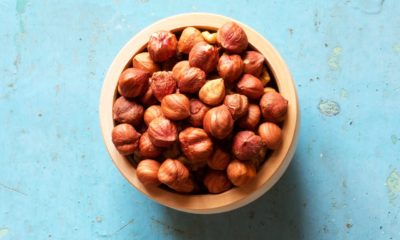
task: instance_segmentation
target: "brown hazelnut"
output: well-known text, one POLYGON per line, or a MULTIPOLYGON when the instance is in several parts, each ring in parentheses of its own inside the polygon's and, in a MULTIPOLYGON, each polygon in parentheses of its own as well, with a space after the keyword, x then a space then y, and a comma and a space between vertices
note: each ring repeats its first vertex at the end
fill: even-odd
POLYGON ((249 74, 244 74, 237 84, 237 89, 238 93, 245 95, 249 98, 255 100, 257 100, 263 95, 264 87, 259 79, 249 74))
POLYGON ((150 140, 155 146, 160 147, 167 147, 171 145, 177 140, 177 136, 178 134, 176 126, 169 120, 165 118, 161 117, 160 117, 151 121, 148 128, 148 135, 149 133, 150 140))
POLYGON ((202 166, 206 165, 208 159, 212 153, 213 149, 213 144, 211 140, 207 134, 204 130, 200 128, 188 127, 179 133, 179 140, 181 148, 183 152, 190 162, 192 164, 198 165, 202 165, 202 166))
POLYGON ((241 186, 246 184, 250 182, 256 175, 256 170, 252 163, 250 162, 243 162, 238 160, 234 160, 228 165, 227 170, 227 175, 230 181, 236 186, 241 186))
POLYGON ((258 129, 258 133, 266 147, 273 150, 277 149, 280 145, 282 140, 282 132, 279 126, 274 123, 270 122, 265 122, 260 125, 258 129))
POLYGON ((212 136, 218 139, 223 139, 227 137, 231 132, 232 131, 234 122, 232 116, 229 111, 227 107, 224 105, 220 105, 222 106, 215 107, 210 109, 206 114, 203 121, 203 127, 206 132, 212 136))
POLYGON ((143 52, 136 55, 132 58, 132 64, 134 68, 136 68, 148 71, 151 75, 152 74, 157 71, 159 71, 159 67, 151 58, 149 53, 147 52, 143 52))
POLYGON ((196 127, 200 127, 203 126, 203 120, 205 115, 209 109, 208 107, 199 100, 195 99, 191 99, 190 102, 190 110, 189 123, 194 126, 196 127))
POLYGON ((246 34, 242 28, 237 24, 233 22, 228 22, 218 29, 217 34, 217 41, 220 46, 229 52, 234 53, 240 53, 244 51, 247 47, 248 45, 248 39, 246 34))
POLYGON ((236 158, 243 161, 252 159, 252 158, 256 157, 259 153, 264 147, 261 137, 255 134, 254 132, 250 131, 239 131, 234 137, 232 145, 232 151, 236 158))
POLYGON ((224 192, 228 190, 232 187, 232 184, 228 178, 225 172, 223 171, 210 170, 206 175, 204 178, 203 182, 208 191, 215 194, 224 192))
POLYGON ((219 55, 218 49, 216 47, 205 42, 200 42, 196 44, 195 44, 191 50, 189 54, 189 62, 190 66, 195 67, 197 67, 201 69, 207 74, 213 71, 216 67, 218 63, 219 55))
POLYGON ((219 75, 223 78, 225 82, 229 84, 233 84, 236 80, 238 80, 242 73, 244 68, 243 62, 240 56, 238 55, 232 55, 224 54, 220 57, 217 68, 219 75))
POLYGON ((179 91, 182 93, 188 93, 190 94, 197 93, 206 82, 206 75, 204 71, 199 68, 195 67, 189 67, 184 70, 177 80, 178 86, 179 91))
POLYGON ((202 102, 212 106, 218 105, 224 100, 225 94, 225 87, 224 82, 222 78, 218 78, 220 79, 211 80, 207 81, 204 85, 200 90, 199 93, 199 97, 202 102))
POLYGON ((156 72, 152 75, 151 80, 151 85, 150 85, 154 95, 158 101, 162 102, 161 101, 165 96, 176 92, 176 82, 174 78, 172 76, 172 72, 170 71, 162 71, 160 72, 156 72))
POLYGON ((161 165, 158 172, 158 178, 160 182, 179 192, 191 192, 194 188, 194 184, 190 177, 189 169, 179 161, 172 159, 166 159, 161 165))
POLYGON ((177 81, 180 79, 183 74, 183 73, 186 69, 190 68, 189 61, 185 60, 186 61, 181 61, 175 64, 172 70, 172 74, 173 78, 177 81))
POLYGON ((227 152, 218 147, 215 150, 211 157, 208 159, 207 163, 210 168, 216 170, 225 170, 231 160, 231 155, 227 152))
POLYGON ((188 54, 192 48, 196 43, 204 41, 204 39, 201 32, 197 29, 193 27, 186 27, 182 32, 178 42, 178 52, 188 54))
POLYGON ((247 114, 248 110, 248 99, 246 96, 239 94, 230 94, 225 97, 224 104, 227 107, 231 114, 233 119, 235 120, 247 114))
POLYGON ((210 44, 215 44, 217 43, 216 34, 217 33, 211 33, 207 31, 203 31, 202 34, 203 37, 206 42, 210 44))
POLYGON ((250 161, 257 170, 265 161, 267 159, 265 158, 267 153, 267 148, 263 148, 263 150, 261 150, 257 156, 251 159, 250 160, 250 161))
POLYGON ((148 126, 153 119, 160 117, 164 116, 163 115, 161 108, 161 106, 157 105, 153 105, 151 106, 145 110, 144 115, 144 121, 147 126, 148 126))
POLYGON ((154 160, 149 159, 145 159, 145 160, 140 161, 136 169, 136 174, 138 179, 143 185, 148 186, 156 186, 160 184, 160 182, 158 179, 158 172, 160 167, 160 163, 154 160))
POLYGON ((177 41, 176 37, 173 33, 166 31, 160 31, 153 33, 150 37, 147 47, 149 53, 152 60, 156 62, 163 62, 168 60, 174 56, 175 56, 177 49, 177 41))
POLYGON ((145 106, 149 106, 154 105, 159 103, 158 101, 153 94, 151 87, 149 87, 142 97, 140 99, 141 103, 145 106))
POLYGON ((142 157, 147 158, 156 158, 160 156, 162 154, 163 150, 162 148, 158 147, 156 147, 150 140, 150 136, 149 138, 148 132, 144 132, 140 138, 139 143, 139 152, 142 157))
POLYGON ((123 71, 119 78, 118 83, 118 90, 121 95, 127 97, 135 97, 139 96, 143 94, 147 91, 148 87, 149 80, 150 74, 149 72, 141 69, 133 68, 127 68, 127 69, 123 71))
POLYGON ((134 127, 129 124, 127 124, 123 123, 118 125, 113 128, 112 133, 112 141, 119 153, 123 155, 128 155, 132 154, 137 150, 139 141, 141 134, 136 131, 134 127))
POLYGON ((128 123, 134 125, 132 126, 137 126, 141 124, 143 119, 143 114, 144 110, 142 106, 134 101, 121 96, 114 102, 113 109, 113 119, 118 122, 123 123, 128 123))
POLYGON ((248 130, 255 130, 257 127, 261 117, 261 111, 258 105, 256 104, 249 104, 248 111, 245 116, 242 117, 237 120, 237 124, 241 129, 248 130))
POLYGON ((182 120, 190 116, 190 102, 188 98, 185 95, 177 93, 176 93, 165 96, 162 100, 161 103, 161 109, 165 117, 171 120, 182 120))
POLYGON ((260 101, 260 105, 262 114, 265 120, 268 121, 275 122, 279 122, 283 121, 286 115, 288 106, 288 101, 284 98, 279 93, 275 92, 266 92, 262 97, 260 101))
POLYGON ((174 142, 173 144, 164 150, 163 155, 166 158, 174 158, 174 159, 178 158, 181 154, 181 150, 178 142, 174 142))
POLYGON ((265 86, 271 81, 271 77, 269 73, 265 67, 264 67, 262 71, 262 73, 260 77, 260 81, 262 82, 263 86, 265 86))
POLYGON ((258 77, 262 74, 265 59, 263 55, 260 53, 256 51, 246 51, 243 57, 244 69, 244 73, 246 74, 250 74, 256 77, 258 77))
POLYGON ((264 93, 271 92, 276 92, 276 90, 274 88, 270 87, 265 87, 264 89, 264 93))

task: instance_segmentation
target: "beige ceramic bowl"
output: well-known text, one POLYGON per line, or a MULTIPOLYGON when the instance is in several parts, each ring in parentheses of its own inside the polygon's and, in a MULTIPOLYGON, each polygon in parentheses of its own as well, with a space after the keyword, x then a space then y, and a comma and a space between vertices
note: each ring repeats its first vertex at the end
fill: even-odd
POLYGON ((260 169, 255 179, 247 185, 219 194, 187 195, 177 193, 156 187, 146 189, 138 180, 133 166, 124 156, 120 155, 112 143, 111 134, 114 124, 112 116, 112 106, 117 94, 117 84, 119 76, 131 60, 132 56, 144 50, 151 34, 156 31, 163 30, 178 31, 188 26, 195 26, 203 29, 216 30, 226 22, 234 20, 224 16, 202 13, 191 13, 171 17, 163 19, 144 29, 131 39, 119 52, 110 67, 105 78, 101 94, 99 111, 102 133, 106 147, 115 165, 126 179, 141 192, 150 198, 163 205, 185 212, 207 214, 229 211, 245 205, 255 200, 271 188, 278 180, 286 170, 294 154, 296 145, 300 118, 298 99, 294 83, 286 65, 278 53, 268 41, 255 31, 246 25, 239 23, 246 32, 250 44, 264 55, 277 83, 280 92, 289 102, 287 117, 283 124, 283 142, 280 148, 274 151, 273 153, 260 169))

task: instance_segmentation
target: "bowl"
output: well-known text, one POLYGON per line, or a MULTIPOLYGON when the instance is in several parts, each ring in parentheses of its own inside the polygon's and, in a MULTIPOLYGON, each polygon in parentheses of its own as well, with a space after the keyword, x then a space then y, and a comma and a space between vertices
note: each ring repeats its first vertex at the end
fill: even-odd
POLYGON ((169 17, 161 20, 144 29, 133 37, 120 51, 110 66, 103 83, 99 107, 100 123, 104 142, 113 162, 125 178, 138 190, 153 200, 168 207, 185 212, 203 214, 219 213, 236 209, 253 201, 265 193, 276 183, 286 170, 295 152, 298 134, 300 118, 298 99, 295 86, 290 73, 285 63, 279 54, 267 40, 253 29, 233 19, 219 15, 204 13, 190 13, 169 17), (122 72, 131 61, 132 56, 144 50, 151 33, 161 30, 179 31, 186 27, 191 26, 214 31, 228 21, 234 21, 242 26, 248 37, 249 44, 263 54, 276 82, 278 90, 289 102, 287 117, 282 126, 283 141, 280 147, 272 153, 259 170, 255 179, 247 185, 234 188, 220 194, 210 194, 194 195, 182 194, 170 191, 157 187, 144 187, 136 176, 136 170, 127 158, 118 153, 112 142, 111 133, 114 126, 112 115, 112 107, 117 95, 117 85, 119 77, 122 72))

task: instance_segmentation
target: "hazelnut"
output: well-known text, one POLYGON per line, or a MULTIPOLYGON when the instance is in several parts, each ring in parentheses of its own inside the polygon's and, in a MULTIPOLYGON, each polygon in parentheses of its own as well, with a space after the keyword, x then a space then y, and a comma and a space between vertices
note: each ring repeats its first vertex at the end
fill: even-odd
POLYGON ((188 54, 192 48, 196 43, 204 41, 204 39, 201 32, 197 29, 193 27, 186 27, 182 32, 178 42, 178 52, 188 54))
POLYGON ((199 165, 203 166, 206 165, 208 159, 212 153, 213 149, 213 144, 211 140, 207 134, 204 130, 200 128, 188 127, 179 133, 179 140, 181 148, 183 152, 188 159, 190 164, 199 165))
POLYGON ((282 132, 279 126, 274 123, 270 122, 265 122, 260 125, 258 129, 258 133, 266 147, 273 150, 277 149, 280 145, 282 140, 282 132))
POLYGON ((230 181, 236 186, 241 186, 246 184, 250 182, 256 175, 256 170, 252 163, 250 162, 243 162, 238 160, 234 160, 228 165, 227 170, 227 175, 230 181))
POLYGON ((264 163, 266 159, 265 159, 267 152, 267 148, 263 148, 263 150, 261 150, 257 156, 251 159, 250 160, 250 161, 257 170, 262 164, 263 163, 264 163))
POLYGON ((238 80, 242 73, 244 68, 243 62, 240 56, 238 55, 232 55, 224 54, 220 57, 217 68, 219 75, 223 78, 226 83, 232 84, 237 80, 238 80))
POLYGON ((148 71, 151 75, 152 74, 157 71, 159 71, 159 67, 158 66, 151 58, 149 53, 147 52, 143 52, 136 55, 132 58, 132 64, 134 68, 136 68, 148 71))
POLYGON ((261 74, 263 70, 264 62, 265 59, 263 55, 260 53, 256 51, 246 51, 243 57, 244 69, 244 73, 246 74, 250 74, 256 77, 259 77, 261 74))
POLYGON ((265 87, 264 89, 264 93, 271 92, 276 92, 276 90, 274 88, 270 87, 265 87))
POLYGON ((211 33, 207 31, 203 31, 202 34, 203 37, 206 42, 210 44, 216 44, 217 42, 216 33, 211 33))
POLYGON ((229 52, 234 53, 240 53, 244 51, 247 47, 248 45, 248 41, 247 36, 243 29, 237 24, 233 22, 228 22, 218 29, 216 38, 219 45, 223 48, 229 52))
POLYGON ((214 105, 212 106, 218 105, 224 100, 225 94, 225 89, 224 82, 222 78, 218 78, 220 79, 211 80, 206 82, 199 92, 199 97, 201 101, 209 105, 214 105))
POLYGON ((174 142, 173 144, 164 150, 163 155, 166 158, 177 158, 180 154, 181 156, 181 150, 178 142, 174 142))
POLYGON ((260 81, 262 82, 263 86, 265 86, 271 81, 271 77, 269 73, 265 67, 264 67, 262 71, 262 73, 260 77, 260 81))
POLYGON ((186 69, 190 68, 189 61, 185 60, 186 61, 181 61, 175 64, 172 70, 172 74, 173 78, 177 81, 180 79, 183 74, 183 73, 186 69))
POLYGON ((145 106, 149 106, 153 105, 158 104, 158 101, 153 94, 153 92, 151 88, 149 87, 142 97, 140 99, 141 103, 145 106))
POLYGON ((140 138, 139 143, 139 152, 142 157, 147 158, 155 158, 159 157, 162 153, 163 149, 159 147, 156 147, 150 140, 150 138, 148 132, 144 132, 140 138))
POLYGON ((142 106, 134 101, 121 96, 114 102, 113 109, 113 119, 118 122, 123 123, 128 123, 134 125, 132 126, 137 126, 141 124, 143 119, 143 114, 144 110, 142 106))
POLYGON ((227 107, 231 114, 233 119, 235 120, 247 114, 248 110, 248 99, 246 96, 239 94, 230 94, 225 97, 224 104, 227 107))
POLYGON ((216 47, 205 42, 200 42, 196 44, 195 44, 191 50, 189 54, 189 62, 190 66, 195 67, 197 67, 201 69, 207 74, 213 71, 216 67, 218 63, 219 55, 218 49, 216 47))
POLYGON ((214 137, 218 139, 223 139, 227 137, 231 132, 232 131, 234 122, 232 117, 228 109, 225 105, 220 105, 222 106, 215 107, 210 109, 206 114, 203 121, 203 127, 206 132, 214 137))
POLYGON ((237 124, 241 129, 250 130, 255 130, 257 127, 261 117, 261 111, 258 105, 256 104, 249 104, 248 111, 245 115, 237 120, 237 124))
POLYGON ((191 192, 194 188, 194 184, 190 177, 189 169, 179 161, 172 159, 166 159, 161 165, 158 172, 158 178, 160 182, 179 192, 191 192))
POLYGON ((145 159, 145 160, 140 161, 136 169, 136 174, 138 179, 143 185, 148 186, 156 186, 160 184, 160 182, 158 179, 158 172, 160 167, 160 163, 154 160, 149 159, 145 159))
POLYGON ((249 98, 255 100, 257 100, 263 95, 264 87, 259 79, 249 74, 244 74, 237 84, 237 89, 238 93, 245 95, 249 98))
POLYGON ((154 72, 151 78, 151 85, 150 85, 154 95, 158 101, 162 102, 161 101, 165 96, 176 92, 176 82, 174 78, 172 76, 172 72, 168 71, 162 71, 160 72, 154 72))
POLYGON ((151 121, 148 128, 148 132, 150 139, 150 140, 155 146, 160 147, 167 147, 173 144, 177 139, 177 134, 178 134, 176 126, 169 120, 165 118, 161 117, 160 117, 151 121))
POLYGON ((177 41, 176 37, 173 33, 166 31, 160 31, 153 33, 150 37, 147 47, 149 53, 152 60, 156 62, 163 62, 168 60, 173 57, 176 53, 177 49, 177 41))
POLYGON ((124 123, 118 125, 113 128, 112 133, 112 141, 119 153, 123 155, 128 155, 132 154, 137 150, 138 146, 139 139, 141 135, 141 134, 136 131, 134 127, 129 124, 124 123))
POLYGON ((225 151, 218 147, 214 152, 210 158, 209 158, 207 163, 210 168, 216 170, 225 170, 231 160, 231 157, 229 153, 225 151))
POLYGON ((261 111, 263 116, 266 121, 277 122, 281 122, 285 118, 287 111, 288 105, 288 101, 284 98, 279 93, 275 92, 266 92, 262 97, 260 101, 260 103, 261 111))
POLYGON ((206 82, 206 75, 204 71, 199 68, 195 67, 190 67, 186 69, 185 69, 177 80, 179 91, 182 93, 189 93, 189 94, 193 93, 197 93, 206 82))
POLYGON ((264 146, 261 137, 255 134, 254 132, 250 131, 239 131, 234 137, 232 145, 232 151, 236 158, 243 161, 252 159, 253 158, 257 156, 261 150, 263 150, 264 146))
POLYGON ((171 120, 182 120, 190 116, 190 102, 188 98, 184 95, 183 94, 175 93, 176 94, 171 94, 164 97, 161 102, 161 109, 165 117, 171 120))
POLYGON ((161 106, 157 105, 153 105, 151 106, 145 110, 144 115, 144 121, 147 126, 148 126, 153 119, 160 117, 164 116, 163 115, 161 108, 161 106))
POLYGON ((189 123, 194 126, 196 127, 200 127, 203 126, 203 120, 205 115, 209 109, 208 107, 199 100, 195 99, 191 99, 190 102, 190 112, 189 123))
POLYGON ((224 171, 222 171, 210 170, 204 178, 203 183, 210 193, 214 193, 215 194, 224 192, 228 190, 232 187, 232 184, 224 171))
POLYGON ((133 68, 127 68, 127 69, 123 71, 119 78, 118 83, 118 90, 121 95, 127 97, 135 97, 139 96, 143 94, 147 91, 150 74, 149 72, 141 69, 133 68))

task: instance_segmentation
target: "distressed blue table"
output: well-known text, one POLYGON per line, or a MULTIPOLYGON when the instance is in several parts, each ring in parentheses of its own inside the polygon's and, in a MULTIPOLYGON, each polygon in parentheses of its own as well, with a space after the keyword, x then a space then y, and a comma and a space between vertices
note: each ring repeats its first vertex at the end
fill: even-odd
POLYGON ((206 1, 184 2, 142 0, 138 1, 40 1, 20 0, 16 2, 1 0, 0 7, 0 239, 214 239, 218 238, 227 239, 400 239, 400 41, 399 0, 287 1, 206 1), (103 144, 98 121, 98 99, 105 71, 123 44, 141 29, 157 20, 171 15, 193 11, 211 12, 229 16, 249 25, 262 34, 279 50, 292 72, 298 88, 302 114, 300 139, 294 159, 287 172, 273 189, 255 202, 234 212, 207 216, 186 214, 163 207, 143 196, 126 182, 112 163, 103 144))

